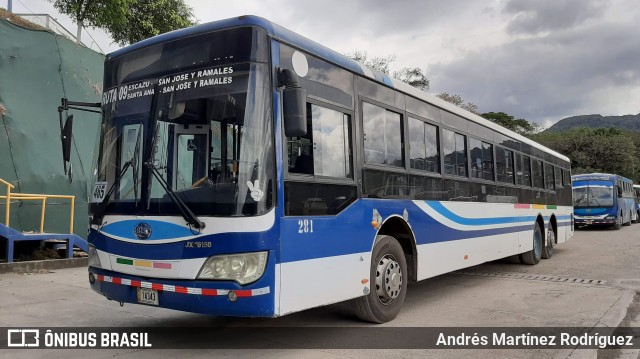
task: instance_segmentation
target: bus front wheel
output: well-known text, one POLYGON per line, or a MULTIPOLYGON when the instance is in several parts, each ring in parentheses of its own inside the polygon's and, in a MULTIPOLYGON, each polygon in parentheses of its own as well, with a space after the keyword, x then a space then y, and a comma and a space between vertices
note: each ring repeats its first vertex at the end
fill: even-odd
POLYGON ((352 300, 355 313, 361 320, 377 323, 384 323, 393 320, 401 310, 406 296, 408 279, 406 261, 402 247, 393 236, 379 236, 373 250, 371 263, 370 278, 370 289, 366 295, 352 300))
POLYGON ((623 219, 622 217, 622 213, 620 213, 616 220, 616 222, 613 227, 616 230, 620 230, 622 226, 623 219))
POLYGON ((536 221, 535 224, 533 234, 533 246, 532 250, 521 254, 521 260, 524 264, 533 265, 538 264, 542 256, 543 239, 543 235, 540 223, 536 221))

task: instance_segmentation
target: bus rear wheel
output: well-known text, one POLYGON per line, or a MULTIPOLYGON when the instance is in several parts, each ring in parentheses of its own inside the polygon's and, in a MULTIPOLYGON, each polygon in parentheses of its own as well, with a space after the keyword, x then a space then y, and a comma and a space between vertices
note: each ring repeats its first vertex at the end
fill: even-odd
POLYGON ((535 224, 533 234, 533 246, 532 250, 521 254, 521 259, 522 263, 530 265, 538 264, 542 256, 543 239, 543 235, 540 223, 536 221, 535 224))
POLYGON ((367 294, 352 301, 355 313, 362 320, 375 323, 384 323, 393 320, 401 310, 406 296, 408 279, 406 261, 402 247, 394 237, 385 235, 378 237, 377 242, 373 249, 370 274, 370 282, 371 288, 367 294))
POLYGON ((542 249, 541 258, 546 259, 552 258, 554 249, 556 239, 556 235, 553 227, 550 223, 545 240, 545 244, 542 249))

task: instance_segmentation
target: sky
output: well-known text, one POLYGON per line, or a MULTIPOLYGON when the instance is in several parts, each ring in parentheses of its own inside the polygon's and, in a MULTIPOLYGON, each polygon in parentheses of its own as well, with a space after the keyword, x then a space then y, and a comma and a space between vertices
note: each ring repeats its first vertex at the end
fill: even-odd
MULTIPOLYGON (((360 0, 287 1, 283 0, 186 0, 200 23, 249 14, 261 16, 341 53, 351 53, 357 50, 366 51, 369 57, 394 55, 396 59, 391 65, 392 70, 408 67, 421 67, 430 79, 430 92, 460 94, 462 98, 477 105, 480 112, 503 112, 548 126, 566 117, 591 114, 612 115, 640 114, 640 7, 636 0, 406 0, 402 1, 360 0)), ((64 15, 58 14, 48 0, 13 0, 13 12, 48 13, 75 33, 75 25, 64 15)), ((103 31, 88 29, 104 53, 119 49, 103 31)), ((7 0, 0 0, 0 7, 6 7, 7 0)))

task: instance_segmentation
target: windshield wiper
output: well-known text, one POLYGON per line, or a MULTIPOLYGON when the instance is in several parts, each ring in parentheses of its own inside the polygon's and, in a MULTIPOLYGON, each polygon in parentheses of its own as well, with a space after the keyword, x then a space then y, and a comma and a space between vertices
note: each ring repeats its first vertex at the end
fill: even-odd
POLYGON ((191 210, 178 196, 170 187, 166 180, 162 176, 152 161, 150 161, 145 163, 145 165, 159 182, 169 197, 175 204, 178 208, 186 222, 197 229, 201 229, 205 228, 205 223, 199 220, 199 219, 191 210))
POLYGON ((139 128, 138 134, 135 145, 134 150, 133 156, 129 162, 131 162, 133 179, 133 187, 136 207, 138 204, 138 184, 139 186, 138 179, 138 155, 140 147, 140 143, 142 128, 139 128))

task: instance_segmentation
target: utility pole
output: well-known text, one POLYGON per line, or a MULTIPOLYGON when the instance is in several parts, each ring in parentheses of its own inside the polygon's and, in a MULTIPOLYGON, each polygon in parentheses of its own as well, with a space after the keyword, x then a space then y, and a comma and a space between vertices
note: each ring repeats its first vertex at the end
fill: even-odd
POLYGON ((8 4, 7 9, 9 13, 12 13, 12 0, 8 0, 8 4))

